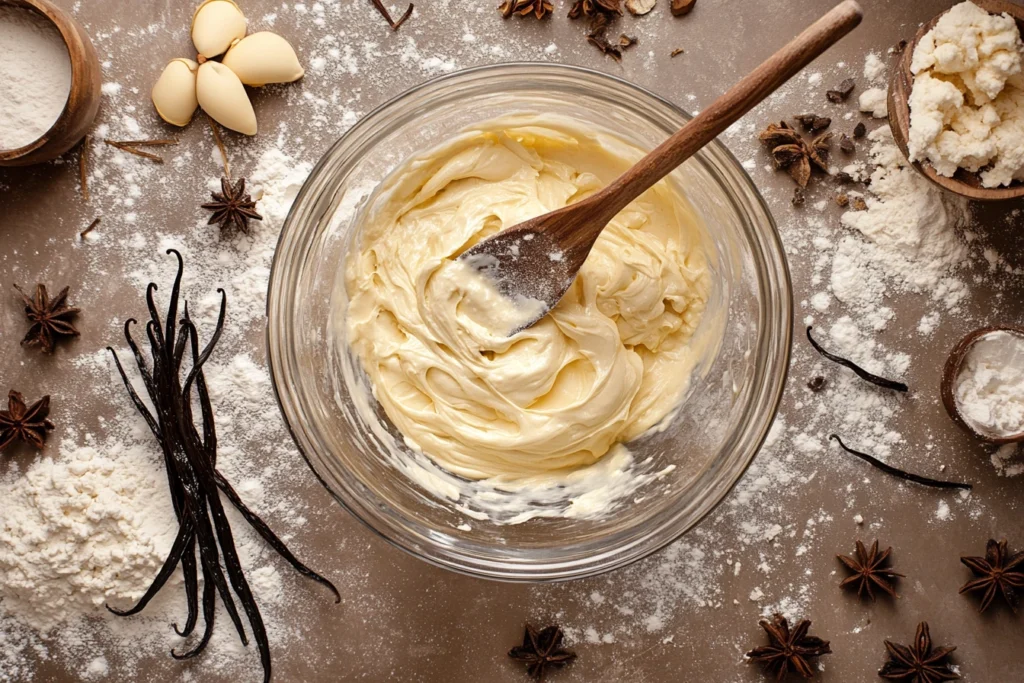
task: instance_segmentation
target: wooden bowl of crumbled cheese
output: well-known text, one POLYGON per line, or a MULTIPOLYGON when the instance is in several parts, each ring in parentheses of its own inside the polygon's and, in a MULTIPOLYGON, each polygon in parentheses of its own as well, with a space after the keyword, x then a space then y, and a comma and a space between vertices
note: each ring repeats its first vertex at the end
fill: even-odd
POLYGON ((1007 0, 977 0, 962 2, 923 25, 915 37, 903 50, 890 79, 887 104, 889 121, 896 144, 919 171, 945 189, 975 200, 1001 200, 1024 196, 1024 43, 1020 37, 1024 26, 1024 7, 1007 0))
POLYGON ((955 423, 979 439, 999 445, 1024 441, 1024 329, 1013 327, 984 327, 971 332, 958 342, 951 351, 942 373, 941 396, 944 406, 955 423))
POLYGON ((48 0, 0 0, 0 166, 23 166, 56 159, 83 138, 95 119, 100 103, 101 72, 97 54, 87 33, 71 16, 48 0))

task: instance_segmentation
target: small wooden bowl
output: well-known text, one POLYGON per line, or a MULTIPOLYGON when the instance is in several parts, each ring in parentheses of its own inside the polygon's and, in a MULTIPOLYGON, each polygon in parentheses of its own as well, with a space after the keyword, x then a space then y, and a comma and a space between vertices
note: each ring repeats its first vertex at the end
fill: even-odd
MULTIPOLYGON (((909 98, 913 85, 913 75, 910 70, 913 52, 921 38, 934 27, 942 15, 940 14, 922 26, 912 41, 905 46, 891 76, 887 96, 888 118, 895 142, 905 157, 909 157, 909 123, 910 119, 909 98)), ((975 200, 992 201, 1018 198, 1024 196, 1024 183, 1016 180, 1008 187, 982 188, 980 175, 960 169, 951 177, 940 176, 928 163, 913 162, 914 167, 932 181, 945 189, 975 200)), ((977 5, 992 14, 1006 13, 1015 19, 1019 30, 1024 31, 1024 7, 1007 0, 972 0, 977 5)))
POLYGON ((992 333, 1003 332, 1024 337, 1024 329, 1015 327, 999 327, 991 326, 977 329, 967 335, 954 346, 950 353, 943 369, 940 391, 943 404, 947 412, 956 424, 975 437, 986 442, 1000 445, 1024 441, 1024 432, 1014 435, 1002 436, 981 432, 968 422, 961 412, 956 399, 956 382, 967 354, 980 339, 992 333))
POLYGON ((71 85, 68 99, 62 112, 48 131, 32 143, 13 150, 0 150, 0 166, 25 166, 55 159, 78 143, 91 127, 99 108, 101 96, 101 73, 97 53, 87 33, 75 19, 48 0, 0 0, 0 4, 26 7, 46 17, 59 31, 67 47, 71 62, 71 85))

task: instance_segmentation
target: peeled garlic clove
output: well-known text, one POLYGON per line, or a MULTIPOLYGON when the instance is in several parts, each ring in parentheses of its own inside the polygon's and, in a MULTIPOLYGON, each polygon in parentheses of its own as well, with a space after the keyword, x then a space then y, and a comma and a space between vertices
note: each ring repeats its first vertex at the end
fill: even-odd
POLYGON ((196 93, 199 104, 206 113, 223 126, 247 135, 255 135, 257 131, 257 121, 250 101, 242 83, 232 70, 218 62, 208 61, 199 66, 196 82, 196 93))
POLYGON ((173 60, 167 65, 152 89, 151 97, 158 114, 168 123, 178 126, 184 126, 189 123, 198 105, 196 93, 196 75, 197 63, 191 60, 182 58, 173 60))
POLYGON ((245 85, 260 86, 271 83, 286 83, 296 81, 304 75, 304 71, 292 46, 283 38, 271 32, 257 32, 246 37, 232 46, 222 60, 223 65, 231 69, 245 85))
POLYGON ((198 53, 208 59, 224 53, 236 41, 245 37, 247 23, 245 17, 233 0, 206 0, 194 13, 191 29, 191 37, 198 53))

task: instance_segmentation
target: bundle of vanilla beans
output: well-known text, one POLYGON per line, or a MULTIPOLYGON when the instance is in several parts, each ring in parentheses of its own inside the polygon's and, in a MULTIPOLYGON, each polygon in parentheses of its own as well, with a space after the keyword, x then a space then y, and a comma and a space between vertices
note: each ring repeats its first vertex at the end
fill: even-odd
POLYGON ((183 652, 172 651, 172 657, 181 660, 199 655, 210 641, 214 625, 215 604, 218 594, 244 645, 249 641, 234 598, 240 603, 259 650, 265 682, 271 679, 271 657, 265 626, 241 564, 220 494, 224 495, 256 532, 300 573, 329 588, 340 603, 340 595, 332 583, 300 562, 274 533, 242 500, 216 467, 217 443, 213 412, 203 370, 223 330, 226 311, 226 294, 220 289, 221 303, 216 329, 210 341, 200 350, 197 328, 189 316, 187 302, 178 321, 178 305, 184 265, 180 252, 167 250, 178 259, 178 268, 163 324, 154 301, 155 283, 148 284, 146 298, 150 319, 145 326, 152 358, 150 366, 130 332, 135 319, 125 321, 124 331, 153 408, 152 413, 134 389, 115 351, 109 347, 127 390, 137 410, 142 414, 162 448, 172 501, 180 527, 165 562, 148 590, 133 608, 123 611, 107 608, 121 617, 140 613, 164 585, 179 564, 183 572, 188 612, 184 628, 174 630, 185 639, 194 633, 200 615, 199 574, 202 570, 202 601, 203 633, 193 647, 183 652), (197 428, 193 408, 193 390, 200 409, 201 431, 197 428), (187 374, 182 378, 186 357, 189 362, 187 374))

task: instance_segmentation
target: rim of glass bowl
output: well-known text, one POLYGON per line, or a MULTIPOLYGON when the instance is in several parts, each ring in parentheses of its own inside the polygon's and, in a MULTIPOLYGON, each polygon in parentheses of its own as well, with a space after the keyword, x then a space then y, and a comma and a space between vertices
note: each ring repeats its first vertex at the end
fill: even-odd
POLYGON ((315 166, 299 192, 282 227, 271 270, 267 304, 267 344, 272 383, 286 425, 307 464, 334 499, 385 541, 431 564, 476 577, 513 581, 553 581, 583 578, 620 568, 653 554, 697 525, 724 499, 750 465, 765 440, 776 415, 786 382, 790 358, 793 314, 791 278, 777 226, 761 194, 735 157, 717 139, 693 157, 723 189, 737 214, 743 218, 742 230, 762 260, 754 259, 759 295, 759 320, 765 323, 756 348, 754 388, 738 422, 745 429, 729 436, 729 462, 710 463, 697 477, 706 478, 716 465, 726 467, 684 507, 660 517, 658 525, 629 543, 593 555, 560 560, 503 557, 497 560, 461 549, 457 540, 441 536, 418 521, 395 514, 386 501, 367 498, 368 491, 356 482, 337 477, 319 461, 332 457, 318 449, 319 439, 309 428, 308 412, 297 392, 298 362, 292 350, 295 337, 289 324, 296 286, 305 261, 301 256, 311 247, 322 224, 311 212, 318 207, 332 181, 344 176, 378 137, 408 123, 429 98, 451 96, 453 91, 471 87, 492 87, 496 78, 530 79, 534 85, 584 84, 648 119, 675 126, 693 117, 671 102, 635 84, 595 70, 570 65, 525 62, 476 67, 435 78, 410 89, 371 111, 338 139, 315 166))

